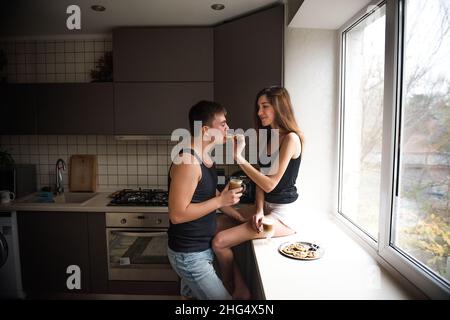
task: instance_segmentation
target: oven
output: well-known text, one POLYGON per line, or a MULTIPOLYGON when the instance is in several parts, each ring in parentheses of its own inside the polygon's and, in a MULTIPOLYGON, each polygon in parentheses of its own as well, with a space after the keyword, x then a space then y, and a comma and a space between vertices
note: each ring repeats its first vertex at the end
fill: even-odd
POLYGON ((168 213, 126 213, 113 212, 111 213, 106 213, 106 231, 107 247, 108 269, 108 280, 115 280, 138 281, 163 281, 171 282, 179 280, 178 276, 172 269, 167 256, 167 231, 169 224, 168 213))

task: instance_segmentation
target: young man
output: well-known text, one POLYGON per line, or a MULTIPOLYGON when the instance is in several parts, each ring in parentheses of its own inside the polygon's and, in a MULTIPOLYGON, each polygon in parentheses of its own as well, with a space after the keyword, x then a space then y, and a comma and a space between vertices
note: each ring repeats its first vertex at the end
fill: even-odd
POLYGON ((189 118, 191 135, 192 139, 189 147, 183 149, 173 162, 169 174, 169 210, 170 226, 168 232, 168 255, 170 263, 181 279, 181 295, 188 298, 205 299, 231 299, 230 294, 224 286, 213 266, 214 254, 211 247, 211 243, 217 228, 215 211, 220 208, 222 212, 237 220, 242 221, 242 217, 237 211, 230 207, 238 202, 242 194, 242 188, 229 190, 227 185, 220 194, 217 190, 217 175, 214 163, 209 154, 215 145, 224 143, 228 128, 225 116, 227 111, 217 103, 208 101, 201 101, 190 109, 189 118), (201 126, 199 132, 194 132, 194 121, 201 121, 201 126))

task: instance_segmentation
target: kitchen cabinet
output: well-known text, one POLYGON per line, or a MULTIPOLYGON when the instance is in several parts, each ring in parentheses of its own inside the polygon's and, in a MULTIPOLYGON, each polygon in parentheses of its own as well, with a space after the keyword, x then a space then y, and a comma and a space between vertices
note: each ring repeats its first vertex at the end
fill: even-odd
POLYGON ((52 292, 67 292, 84 293, 90 291, 90 271, 88 235, 88 222, 87 213, 69 212, 17 212, 18 221, 20 252, 22 268, 22 275, 24 291, 28 294, 40 294, 52 292), (67 274, 67 268, 72 265, 77 265, 81 271, 80 283, 82 288, 70 290, 67 288, 66 281, 71 274, 67 274))
POLYGON ((103 213, 87 213, 88 225, 89 246, 90 258, 90 267, 91 291, 95 293, 107 293, 108 291, 107 246, 105 229, 106 231, 105 214, 103 213))
POLYGON ((227 120, 231 129, 241 128, 246 129, 254 126, 253 122, 255 99, 256 94, 264 87, 283 84, 284 6, 278 6, 217 26, 214 30, 214 99, 222 103, 228 110, 227 120))
POLYGON ((114 121, 113 123, 113 83, 62 83, 60 84, 42 84, 36 85, 37 131, 38 134, 113 134, 114 121))
POLYGON ((141 83, 117 83, 116 81, 114 90, 115 118, 115 134, 170 134, 175 128, 189 128, 188 117, 188 112, 191 106, 201 100, 213 100, 213 82, 163 82, 141 83))
POLYGON ((214 100, 219 102, 229 111, 227 116, 230 128, 253 128, 254 105, 256 93, 264 87, 283 84, 283 58, 284 6, 277 6, 213 27, 135 27, 117 28, 113 32, 114 83, 75 83, 9 84, 0 86, 1 102, 0 134, 170 134, 175 128, 188 128, 188 109, 199 100, 214 100))
POLYGON ((213 81, 213 29, 208 27, 144 27, 140 28, 131 27, 113 29, 113 39, 114 47, 113 52, 114 74, 114 80, 119 82, 136 81, 140 82, 189 81, 213 81))
POLYGON ((30 84, 2 84, 0 87, 0 134, 36 134, 36 85, 30 84))

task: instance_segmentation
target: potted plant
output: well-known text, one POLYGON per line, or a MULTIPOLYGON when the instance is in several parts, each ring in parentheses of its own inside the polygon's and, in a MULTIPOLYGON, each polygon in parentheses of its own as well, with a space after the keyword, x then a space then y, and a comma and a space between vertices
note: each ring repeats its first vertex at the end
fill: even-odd
POLYGON ((104 56, 100 58, 96 67, 94 70, 91 70, 91 74, 92 82, 112 82, 113 80, 113 60, 112 51, 107 51, 109 52, 105 52, 104 56))
POLYGON ((13 158, 10 153, 7 152, 7 151, 0 147, 0 167, 11 167, 13 166, 15 162, 13 158))
POLYGON ((0 83, 5 82, 6 82, 7 77, 6 76, 6 72, 4 71, 6 67, 8 62, 7 59, 5 52, 1 49, 0 50, 0 83))

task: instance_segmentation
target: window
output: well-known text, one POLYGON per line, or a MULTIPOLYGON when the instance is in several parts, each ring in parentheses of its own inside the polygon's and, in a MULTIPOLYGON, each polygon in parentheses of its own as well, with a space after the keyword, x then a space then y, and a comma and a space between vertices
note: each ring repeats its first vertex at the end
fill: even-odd
POLYGON ((369 242, 379 255, 429 296, 433 298, 450 298, 450 58, 450 0, 388 0, 374 2, 356 16, 341 29, 340 145, 339 180, 339 205, 338 212, 364 240, 369 242))
POLYGON ((385 31, 385 5, 383 5, 349 27, 343 34, 343 82, 342 91, 343 95, 341 157, 340 208, 339 212, 350 220, 372 238, 376 240, 378 236, 379 198, 381 161, 382 123, 384 79, 385 31))
POLYGON ((448 283, 450 282, 450 261, 449 257, 450 245, 450 84, 450 4, 448 0, 429 1, 425 0, 407 0, 404 7, 403 64, 401 75, 402 85, 398 136, 399 142, 396 200, 391 236, 392 245, 397 249, 424 266, 448 283))

